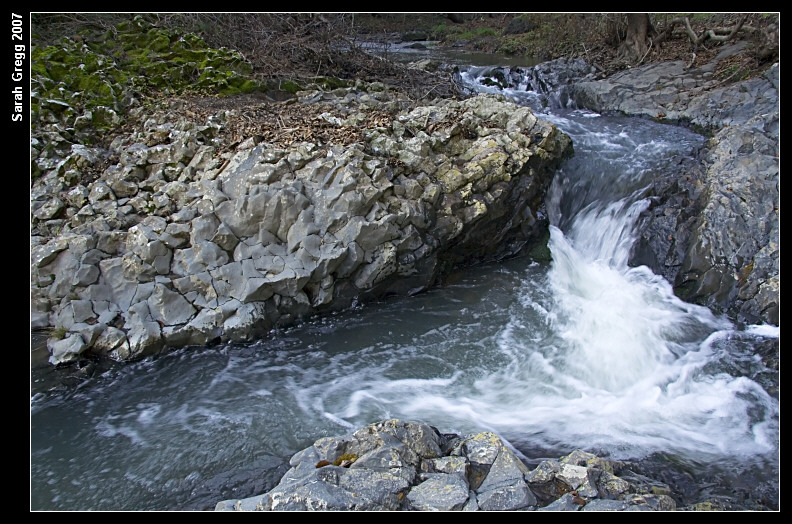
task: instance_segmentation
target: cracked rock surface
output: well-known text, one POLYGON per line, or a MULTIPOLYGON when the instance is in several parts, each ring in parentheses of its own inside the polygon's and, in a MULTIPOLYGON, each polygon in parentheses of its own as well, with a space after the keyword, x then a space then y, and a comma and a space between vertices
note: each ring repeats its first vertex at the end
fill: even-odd
POLYGON ((64 158, 37 159, 38 165, 51 168, 35 181, 31 193, 31 328, 52 330, 48 343, 51 364, 70 362, 85 354, 98 354, 125 361, 158 352, 164 348, 247 340, 301 318, 392 294, 414 294, 433 286, 452 268, 505 258, 538 241, 546 224, 542 199, 561 160, 572 153, 571 140, 554 126, 499 95, 482 95, 461 101, 446 100, 398 111, 398 94, 355 87, 304 94, 294 107, 321 102, 322 112, 316 120, 326 141, 290 141, 277 146, 258 135, 239 137, 230 147, 222 128, 238 114, 224 109, 202 120, 158 112, 143 119, 143 128, 114 139, 108 150, 75 145, 64 158), (376 116, 361 130, 365 112, 376 109, 376 116), (100 174, 92 181, 82 173, 92 169, 100 174), (359 142, 343 143, 353 130, 359 142))

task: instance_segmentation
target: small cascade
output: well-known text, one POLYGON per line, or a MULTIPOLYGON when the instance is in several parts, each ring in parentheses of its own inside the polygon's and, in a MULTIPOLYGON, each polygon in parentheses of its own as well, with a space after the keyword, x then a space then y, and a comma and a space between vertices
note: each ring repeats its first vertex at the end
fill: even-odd
POLYGON ((559 59, 529 67, 489 66, 463 66, 458 68, 458 78, 461 83, 468 86, 472 91, 501 92, 534 108, 565 108, 576 109, 574 102, 570 99, 567 88, 571 83, 593 78, 596 70, 581 59, 559 59))

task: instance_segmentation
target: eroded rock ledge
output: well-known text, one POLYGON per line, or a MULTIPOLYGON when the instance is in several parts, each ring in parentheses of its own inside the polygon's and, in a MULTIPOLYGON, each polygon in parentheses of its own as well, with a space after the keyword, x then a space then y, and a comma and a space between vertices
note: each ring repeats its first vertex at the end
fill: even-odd
MULTIPOLYGON (((202 123, 153 114, 138 133, 116 139, 108 151, 77 145, 37 181, 31 191, 32 249, 31 327, 52 329, 48 344, 53 364, 69 362, 84 354, 100 354, 124 361, 155 353, 164 348, 246 340, 304 316, 347 307, 354 303, 393 294, 414 294, 433 285, 454 267, 505 258, 540 238, 547 225, 542 210, 543 197, 561 160, 573 152, 569 137, 502 96, 482 95, 462 101, 446 100, 400 113, 393 120, 363 131, 364 140, 347 147, 301 142, 278 148, 250 136, 229 153, 220 154, 219 132, 229 114, 221 111, 202 123), (116 158, 92 183, 81 183, 81 172, 116 158)), ((317 115, 341 131, 359 125, 361 113, 388 101, 381 92, 375 98, 355 87, 302 98, 336 104, 339 112, 317 115)))
POLYGON ((649 64, 624 71, 603 80, 583 80, 571 84, 566 95, 580 106, 600 112, 615 111, 628 115, 648 117, 675 124, 686 123, 706 130, 714 135, 701 155, 701 163, 684 177, 659 177, 655 184, 652 207, 644 217, 639 245, 633 263, 647 265, 674 285, 675 292, 684 300, 705 305, 743 322, 779 325, 780 293, 780 217, 779 64, 771 65, 763 76, 724 86, 712 74, 718 62, 741 50, 741 45, 728 45, 713 61, 698 68, 686 68, 682 62, 649 64))

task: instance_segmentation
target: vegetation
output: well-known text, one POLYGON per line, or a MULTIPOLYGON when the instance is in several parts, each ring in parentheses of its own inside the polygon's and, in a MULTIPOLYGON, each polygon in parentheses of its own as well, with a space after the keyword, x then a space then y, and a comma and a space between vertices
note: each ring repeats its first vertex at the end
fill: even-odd
MULTIPOLYGON (((382 40, 433 39, 438 45, 515 55, 527 55, 541 61, 564 57, 582 57, 607 74, 648 61, 685 60, 690 66, 703 64, 716 55, 724 41, 746 40, 749 44, 742 52, 720 62, 714 76, 724 83, 740 81, 762 73, 778 58, 779 13, 681 15, 677 13, 648 15, 644 41, 638 32, 637 53, 624 53, 629 28, 626 15, 610 13, 509 13, 487 14, 399 13, 179 13, 160 14, 96 13, 33 13, 32 20, 31 104, 32 146, 40 150, 42 158, 55 158, 75 144, 91 145, 97 140, 95 130, 104 131, 106 141, 134 115, 133 107, 187 95, 211 98, 245 95, 281 100, 309 87, 328 90, 351 85, 357 80, 377 82, 400 89, 414 100, 461 95, 448 71, 423 71, 367 54, 363 43, 382 40), (57 126, 56 135, 41 143, 34 140, 42 126, 57 126)), ((33 177, 51 168, 51 161, 32 162, 33 177)))
POLYGON ((43 100, 61 99, 75 110, 108 106, 117 111, 123 110, 130 96, 155 90, 163 93, 201 92, 227 95, 254 91, 260 86, 250 78, 252 67, 237 51, 226 48, 212 49, 200 38, 194 34, 183 34, 170 29, 155 27, 139 16, 101 32, 85 29, 70 37, 65 36, 46 46, 34 45, 32 51, 32 108, 35 113, 43 100))
POLYGON ((358 459, 358 455, 348 453, 344 453, 336 459, 332 464, 336 466, 341 466, 347 463, 353 463, 358 459))
MULTIPOLYGON (((628 31, 627 15, 616 13, 464 13, 179 13, 136 15, 120 13, 41 13, 32 15, 34 47, 46 47, 62 37, 83 40, 94 53, 95 45, 124 35, 112 56, 129 75, 153 73, 153 87, 168 79, 161 75, 174 75, 178 90, 180 78, 189 83, 199 79, 196 88, 220 86, 221 93, 247 92, 287 80, 303 85, 307 79, 319 76, 382 82, 413 90, 420 97, 421 83, 433 83, 429 78, 407 80, 404 68, 375 58, 363 52, 361 42, 384 39, 394 40, 405 34, 423 34, 442 45, 514 55, 528 55, 544 61, 562 57, 583 57, 608 73, 634 65, 639 59, 618 55, 628 31), (219 66, 203 62, 209 57, 189 56, 198 43, 224 52, 213 58, 224 61, 236 53, 237 65, 251 68, 242 72, 226 61, 219 66), (157 61, 170 61, 183 70, 164 73, 157 61), (251 76, 259 84, 245 84, 230 72, 251 76), (133 38, 126 29, 146 28, 147 34, 133 38), (181 44, 185 49, 170 49, 181 44), (141 46, 137 54, 133 46, 141 46)), ((778 13, 690 13, 649 14, 650 26, 648 48, 641 61, 683 60, 702 64, 714 55, 730 30, 741 24, 732 39, 750 40, 751 51, 743 54, 740 66, 749 77, 778 59, 778 13)))
POLYGON ((404 32, 411 28, 425 31, 442 45, 454 45, 485 52, 530 56, 542 61, 565 57, 584 58, 607 74, 644 62, 681 60, 694 65, 701 65, 716 55, 724 41, 744 40, 750 44, 748 51, 740 55, 741 68, 747 77, 761 73, 779 57, 779 13, 649 13, 651 29, 645 55, 637 57, 624 56, 620 51, 627 37, 628 21, 626 14, 616 13, 467 13, 457 22, 451 21, 451 16, 438 13, 413 14, 360 14, 355 18, 357 33, 369 36, 404 32), (727 36, 739 25, 734 35, 727 36))

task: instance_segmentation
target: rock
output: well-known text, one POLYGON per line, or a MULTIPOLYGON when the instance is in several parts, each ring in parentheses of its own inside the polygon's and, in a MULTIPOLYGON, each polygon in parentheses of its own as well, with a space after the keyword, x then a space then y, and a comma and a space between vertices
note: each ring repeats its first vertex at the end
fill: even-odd
MULTIPOLYGON (((61 363, 87 352, 123 359, 138 358, 169 347, 213 341, 243 341, 306 316, 339 309, 391 294, 413 294, 432 287, 454 268, 507 258, 540 240, 544 231, 543 197, 560 162, 572 152, 570 138, 502 96, 484 95, 465 100, 442 100, 403 111, 390 124, 365 131, 365 139, 348 147, 319 148, 315 143, 296 143, 284 150, 256 140, 245 140, 223 160, 210 158, 217 148, 200 148, 202 122, 169 121, 167 115, 152 115, 137 133, 112 143, 113 151, 79 149, 69 157, 88 163, 100 158, 118 158, 93 182, 75 188, 65 202, 51 196, 63 189, 45 176, 34 183, 33 227, 42 239, 31 254, 35 286, 49 301, 31 301, 32 316, 38 320, 63 318, 72 301, 102 289, 102 303, 94 306, 112 316, 113 328, 125 333, 123 342, 107 322, 99 324, 97 335, 79 345, 52 341, 61 363), (97 254, 85 259, 79 243, 64 240, 75 236, 90 240, 97 254), (44 226, 62 214, 73 218, 58 235, 44 226), (220 165, 208 180, 204 167, 220 165)), ((343 109, 357 88, 340 88, 321 97, 343 109)), ((384 95, 380 101, 365 102, 375 108, 389 102, 384 95)), ((336 128, 358 123, 338 120, 336 128)), ((59 326, 68 332, 75 320, 59 326)))
POLYGON ((666 494, 650 493, 642 488, 648 484, 655 486, 661 483, 633 474, 638 483, 634 485, 620 479, 627 487, 617 493, 606 489, 597 479, 613 484, 614 474, 602 477, 603 467, 610 467, 608 461, 579 450, 558 460, 545 460, 532 472, 501 438, 490 432, 467 435, 441 434, 437 429, 422 422, 390 419, 373 423, 349 434, 318 439, 312 446, 297 453, 290 460, 290 468, 274 488, 267 492, 236 500, 223 500, 216 504, 215 511, 343 511, 366 510, 393 511, 500 511, 527 510, 564 511, 592 510, 611 511, 671 511, 677 509, 673 498, 666 494), (567 490, 542 499, 537 498, 534 489, 539 481, 567 486, 567 490))
POLYGON ((75 359, 88 348, 88 346, 81 335, 77 333, 70 333, 65 338, 59 339, 55 337, 48 339, 47 346, 51 355, 49 361, 53 364, 59 364, 71 361, 75 359))
POLYGON ((408 509, 418 511, 458 511, 464 508, 469 499, 469 487, 465 478, 461 475, 438 473, 427 477, 425 481, 411 489, 406 497, 408 509))

